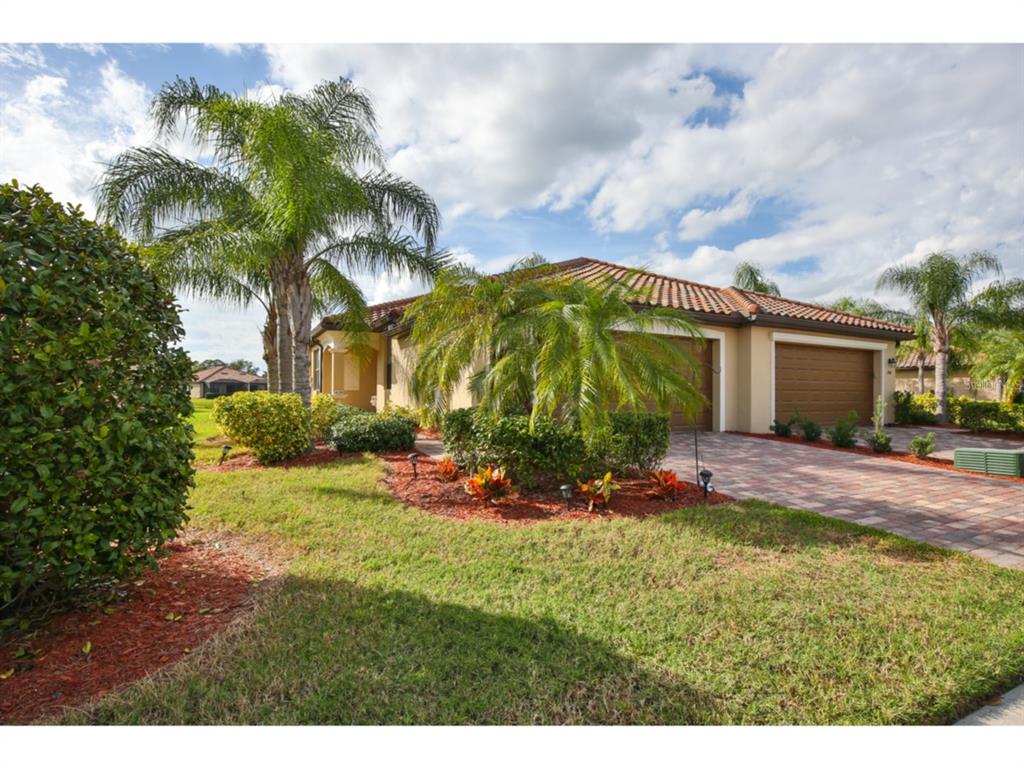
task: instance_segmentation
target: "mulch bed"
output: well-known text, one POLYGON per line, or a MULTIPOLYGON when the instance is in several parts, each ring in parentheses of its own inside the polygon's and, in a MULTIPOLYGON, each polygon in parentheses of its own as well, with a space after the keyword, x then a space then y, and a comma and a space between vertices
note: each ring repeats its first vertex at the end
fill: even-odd
POLYGON ((810 442, 795 436, 785 437, 772 434, 743 432, 733 432, 740 435, 779 442, 795 444, 816 448, 863 455, 871 457, 897 461, 982 477, 1019 483, 1024 483, 1024 478, 1012 477, 982 473, 954 467, 952 460, 941 458, 930 458, 921 459, 908 452, 902 451, 894 451, 887 453, 879 453, 866 446, 857 446, 850 448, 838 447, 825 440, 810 442))
POLYGON ((269 572, 267 567, 235 538, 224 535, 216 539, 184 538, 170 544, 170 554, 160 561, 159 571, 145 571, 134 579, 116 584, 109 601, 101 607, 79 608, 62 613, 31 633, 14 633, 0 643, 0 718, 0 724, 23 724, 58 713, 62 708, 79 706, 118 687, 144 677, 177 660, 227 625, 250 604, 255 584, 269 572))
POLYGON ((652 486, 647 479, 615 478, 622 488, 613 494, 609 511, 589 513, 582 499, 576 498, 571 509, 567 509, 558 491, 550 493, 524 493, 502 499, 495 504, 483 504, 467 494, 464 488, 465 475, 452 482, 442 482, 438 476, 433 462, 425 458, 419 462, 418 476, 414 476, 406 454, 380 454, 380 458, 386 462, 388 470, 384 482, 391 493, 402 502, 434 515, 454 519, 480 519, 504 524, 521 525, 556 520, 594 520, 627 517, 642 518, 701 504, 718 504, 734 500, 730 497, 713 491, 705 500, 703 492, 690 482, 674 501, 647 498, 646 493, 652 486))
POLYGON ((200 465, 196 468, 201 471, 218 472, 230 472, 242 470, 261 470, 271 468, 295 468, 312 466, 336 461, 343 457, 334 447, 328 444, 317 444, 313 450, 289 460, 267 464, 260 464, 252 454, 248 453, 229 458, 221 464, 200 465))

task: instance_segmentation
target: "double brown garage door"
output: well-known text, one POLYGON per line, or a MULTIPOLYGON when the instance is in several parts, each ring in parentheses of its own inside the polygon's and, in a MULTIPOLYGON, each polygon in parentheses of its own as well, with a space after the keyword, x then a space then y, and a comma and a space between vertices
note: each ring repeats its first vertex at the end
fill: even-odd
POLYGON ((844 417, 851 411, 856 411, 860 424, 870 423, 873 408, 874 376, 874 358, 877 353, 870 350, 778 343, 775 346, 775 415, 780 420, 785 420, 797 412, 803 417, 812 419, 824 425, 834 425, 839 418, 844 417))

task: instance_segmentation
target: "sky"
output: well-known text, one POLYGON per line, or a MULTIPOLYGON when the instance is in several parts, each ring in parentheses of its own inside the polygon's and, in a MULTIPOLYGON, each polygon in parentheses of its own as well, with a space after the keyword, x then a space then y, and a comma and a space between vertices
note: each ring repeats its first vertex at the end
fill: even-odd
MULTIPOLYGON (((825 303, 844 295, 869 296, 899 307, 900 297, 874 291, 878 276, 888 265, 915 262, 931 251, 989 250, 1001 257, 1007 275, 1024 277, 1024 46, 1016 45, 293 45, 87 45, 78 46, 0 45, 0 178, 42 184, 59 200, 96 212, 91 191, 106 162, 128 147, 153 143, 147 105, 161 84, 179 75, 233 91, 266 94, 305 90, 323 79, 349 78, 372 93, 391 170, 419 184, 438 200, 444 220, 440 244, 461 261, 491 273, 534 251, 554 260, 589 256, 719 286, 727 286, 738 261, 758 261, 790 298, 825 303)), ((185 346, 195 359, 244 357, 261 364, 261 311, 213 304, 182 295, 185 346)), ((409 279, 358 276, 370 303, 412 295, 425 287, 409 279)), ((179 141, 169 149, 196 158, 195 149, 179 141)))

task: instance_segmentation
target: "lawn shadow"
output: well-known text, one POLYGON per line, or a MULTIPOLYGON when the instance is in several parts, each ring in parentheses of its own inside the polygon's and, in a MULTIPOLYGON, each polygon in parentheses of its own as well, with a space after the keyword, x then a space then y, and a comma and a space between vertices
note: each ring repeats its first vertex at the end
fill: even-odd
POLYGON ((708 507, 699 507, 671 513, 657 519, 661 523, 690 530, 732 544, 780 552, 792 552, 813 548, 842 549, 861 546, 886 558, 903 562, 936 562, 955 557, 956 553, 924 543, 904 538, 883 530, 862 526, 808 511, 790 509, 761 500, 748 500, 708 507))
POLYGON ((287 577, 281 589, 250 625, 216 639, 174 672, 160 675, 69 719, 74 722, 369 724, 676 724, 721 722, 723 715, 713 698, 693 689, 672 674, 643 668, 616 649, 549 618, 530 619, 431 600, 411 592, 368 588, 341 581, 287 577))

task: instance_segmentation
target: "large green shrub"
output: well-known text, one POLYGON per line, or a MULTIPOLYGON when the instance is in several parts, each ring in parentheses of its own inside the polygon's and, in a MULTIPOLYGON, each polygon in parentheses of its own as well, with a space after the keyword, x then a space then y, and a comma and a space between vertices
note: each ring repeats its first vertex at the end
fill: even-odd
POLYGON ((586 444, 579 429, 547 419, 537 419, 531 432, 527 416, 497 416, 469 409, 456 409, 445 415, 442 431, 445 448, 455 461, 472 471, 489 464, 506 468, 517 484, 527 488, 556 485, 580 477, 611 469, 617 472, 649 470, 659 466, 669 447, 669 424, 667 416, 646 413, 616 412, 610 414, 610 427, 596 435, 590 446, 586 444))
POLYGON ((277 394, 264 391, 254 392, 240 392, 215 401, 213 412, 215 421, 223 428, 229 438, 249 447, 257 460, 262 463, 270 463, 290 459, 304 452, 310 446, 312 431, 310 414, 297 394, 277 394))
POLYGON ((949 417, 951 422, 961 427, 973 430, 1024 433, 1024 405, 993 401, 983 401, 962 397, 957 397, 949 399, 949 417))
POLYGON ((339 406, 331 395, 324 393, 317 393, 312 396, 310 405, 311 423, 314 436, 316 440, 323 441, 329 439, 333 428, 340 415, 339 406))
POLYGON ((128 576, 144 564, 152 564, 162 545, 176 534, 186 518, 186 497, 192 481, 190 411, 191 364, 179 345, 183 332, 173 295, 162 287, 115 231, 86 220, 78 208, 65 209, 39 187, 0 186, 0 628, 99 579, 128 576))
POLYGON ((903 391, 893 392, 894 418, 895 423, 901 425, 928 425, 937 423, 935 412, 937 405, 937 400, 933 394, 929 393, 918 395, 903 391))
POLYGON ((372 413, 349 407, 343 411, 333 428, 332 441, 339 452, 356 452, 411 451, 414 447, 416 432, 416 421, 412 417, 399 414, 381 413, 372 413))

